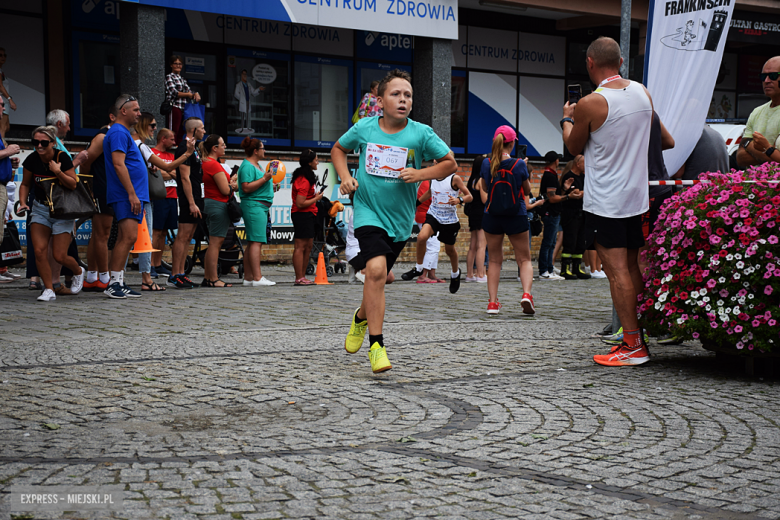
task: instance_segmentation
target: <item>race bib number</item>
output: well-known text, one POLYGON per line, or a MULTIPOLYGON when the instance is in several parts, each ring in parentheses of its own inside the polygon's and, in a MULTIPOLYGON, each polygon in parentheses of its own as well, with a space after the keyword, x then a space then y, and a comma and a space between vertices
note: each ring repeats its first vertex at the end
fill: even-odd
POLYGON ((396 179, 407 165, 408 148, 368 143, 366 153, 366 172, 371 175, 396 179))
POLYGON ((165 187, 177 187, 177 184, 175 179, 170 179, 172 180, 166 180, 164 183, 165 187))
POLYGON ((440 205, 449 205, 449 196, 447 193, 441 192, 437 192, 435 193, 434 194, 434 200, 435 204, 440 205))

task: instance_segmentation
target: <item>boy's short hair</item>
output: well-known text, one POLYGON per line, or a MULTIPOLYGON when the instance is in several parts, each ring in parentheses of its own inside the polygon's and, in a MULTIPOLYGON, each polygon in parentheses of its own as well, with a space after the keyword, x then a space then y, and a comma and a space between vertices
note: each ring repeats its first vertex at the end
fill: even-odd
POLYGON ((395 69, 387 73, 387 74, 379 83, 377 92, 379 96, 383 96, 388 84, 393 80, 399 78, 408 81, 411 86, 412 80, 411 75, 407 72, 399 69, 395 69))

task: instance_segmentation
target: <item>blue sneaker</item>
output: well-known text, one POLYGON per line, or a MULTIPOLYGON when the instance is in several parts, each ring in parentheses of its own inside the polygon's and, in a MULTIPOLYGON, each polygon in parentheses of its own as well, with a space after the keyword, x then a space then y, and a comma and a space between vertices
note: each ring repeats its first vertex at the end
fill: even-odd
POLYGON ((150 273, 150 277, 153 279, 158 279, 159 277, 159 276, 154 266, 151 266, 150 273))
POLYGON ((169 276, 173 273, 168 269, 162 264, 159 266, 151 268, 156 271, 159 275, 168 276, 169 276))
POLYGON ((122 288, 122 285, 118 282, 114 282, 107 287, 103 292, 110 298, 115 299, 126 299, 127 297, 122 288))
POLYGON ((126 284, 122 284, 121 289, 125 295, 126 297, 135 298, 139 298, 142 296, 141 293, 135 291, 129 288, 126 284))

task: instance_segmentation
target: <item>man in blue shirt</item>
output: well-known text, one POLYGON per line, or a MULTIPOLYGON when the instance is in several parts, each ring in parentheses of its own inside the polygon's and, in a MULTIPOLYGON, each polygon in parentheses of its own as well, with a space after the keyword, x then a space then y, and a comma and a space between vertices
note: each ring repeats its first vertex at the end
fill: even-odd
POLYGON ((103 141, 103 148, 106 171, 107 191, 106 200, 114 211, 118 224, 118 237, 109 263, 110 276, 109 287, 103 292, 111 298, 122 299, 129 297, 140 297, 141 293, 131 290, 124 282, 124 267, 129 253, 136 241, 138 232, 138 225, 144 218, 142 209, 145 202, 149 202, 148 185, 148 170, 138 147, 133 140, 129 128, 137 123, 141 114, 139 103, 132 95, 121 95, 115 103, 117 114, 116 123, 110 128, 103 141))

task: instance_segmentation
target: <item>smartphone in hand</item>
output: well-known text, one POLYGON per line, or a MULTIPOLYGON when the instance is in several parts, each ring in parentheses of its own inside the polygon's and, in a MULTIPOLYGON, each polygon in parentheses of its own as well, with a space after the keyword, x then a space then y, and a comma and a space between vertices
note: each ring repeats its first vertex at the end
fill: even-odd
POLYGON ((582 90, 581 85, 577 84, 572 84, 568 86, 568 101, 570 105, 577 103, 582 97, 582 90))

